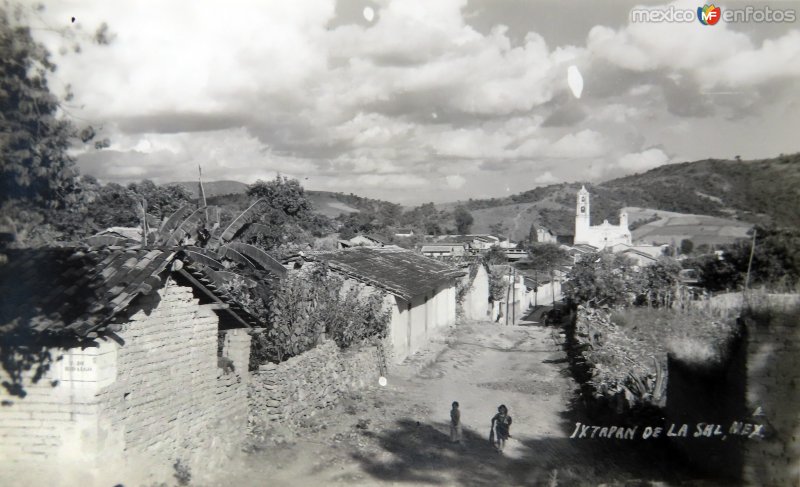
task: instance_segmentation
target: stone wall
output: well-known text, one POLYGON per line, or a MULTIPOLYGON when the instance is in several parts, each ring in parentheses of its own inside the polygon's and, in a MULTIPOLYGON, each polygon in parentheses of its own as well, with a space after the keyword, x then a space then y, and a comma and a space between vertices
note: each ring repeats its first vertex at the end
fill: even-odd
MULTIPOLYGON (((499 322, 505 325, 506 315, 510 324, 513 316, 516 323, 523 319, 531 307, 540 306, 552 306, 554 301, 560 301, 563 297, 561 291, 561 282, 557 280, 552 282, 542 283, 535 289, 528 289, 524 283, 524 278, 520 275, 517 279, 514 285, 513 292, 509 292, 499 301, 494 302, 489 312, 489 317, 490 321, 499 322), (509 297, 509 305, 506 304, 506 297, 509 297)), ((511 278, 504 276, 505 281, 510 283, 511 278)))
POLYGON ((252 427, 264 427, 276 422, 286 425, 298 425, 306 418, 313 416, 320 410, 331 407, 347 392, 361 389, 369 385, 377 384, 381 368, 381 361, 378 347, 374 345, 343 351, 332 341, 327 341, 315 348, 279 364, 269 363, 261 366, 257 372, 253 372, 249 388, 250 416, 249 420, 252 427))
POLYGON ((475 321, 490 321, 489 294, 489 280, 487 271, 483 265, 479 265, 475 274, 471 281, 469 274, 462 278, 464 285, 470 285, 464 294, 461 304, 461 309, 465 319, 475 321))
POLYGON ((45 378, 33 386, 26 380, 27 395, 22 399, 0 391, 4 405, 0 410, 0 478, 0 485, 46 484, 53 485, 112 485, 166 480, 172 476, 172 464, 179 459, 193 470, 193 478, 199 478, 206 467, 213 465, 215 456, 208 452, 220 453, 242 440, 246 425, 246 397, 247 365, 241 361, 249 349, 249 337, 241 331, 228 332, 224 349, 234 363, 234 371, 225 371, 219 367, 217 354, 218 318, 215 312, 195 299, 190 288, 173 284, 137 301, 137 309, 117 334, 116 341, 102 339, 94 346, 51 351, 57 359, 45 378))

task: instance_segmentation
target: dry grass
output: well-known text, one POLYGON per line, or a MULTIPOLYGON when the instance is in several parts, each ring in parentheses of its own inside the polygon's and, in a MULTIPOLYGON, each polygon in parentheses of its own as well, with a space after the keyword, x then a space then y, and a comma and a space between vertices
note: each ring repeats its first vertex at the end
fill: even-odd
POLYGON ((721 313, 700 309, 688 309, 684 310, 672 309, 631 308, 626 310, 616 311, 612 314, 611 321, 618 325, 631 339, 640 344, 642 355, 653 355, 666 366, 666 353, 672 353, 676 358, 690 363, 712 365, 721 363, 726 359, 729 346, 736 333, 735 317, 739 312, 721 313))
POLYGON ((598 394, 612 397, 623 392, 627 402, 631 406, 638 403, 662 405, 665 398, 668 354, 693 365, 710 366, 724 363, 737 329, 735 319, 723 320, 703 310, 693 309, 685 310, 671 309, 632 308, 614 311, 610 315, 600 310, 591 310, 579 323, 579 340, 587 344, 588 348, 582 353, 592 368, 590 382, 598 394))

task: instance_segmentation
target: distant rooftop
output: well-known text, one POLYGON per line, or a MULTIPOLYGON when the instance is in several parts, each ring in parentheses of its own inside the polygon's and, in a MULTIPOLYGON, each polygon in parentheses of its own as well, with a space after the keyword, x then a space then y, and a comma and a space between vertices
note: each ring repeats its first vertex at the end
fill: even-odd
POLYGON ((465 272, 455 267, 424 256, 418 253, 395 247, 357 247, 333 252, 309 252, 304 254, 304 259, 310 261, 326 262, 331 269, 359 281, 379 288, 408 301, 415 297, 436 289, 440 285, 450 282, 456 277, 463 276, 465 272))

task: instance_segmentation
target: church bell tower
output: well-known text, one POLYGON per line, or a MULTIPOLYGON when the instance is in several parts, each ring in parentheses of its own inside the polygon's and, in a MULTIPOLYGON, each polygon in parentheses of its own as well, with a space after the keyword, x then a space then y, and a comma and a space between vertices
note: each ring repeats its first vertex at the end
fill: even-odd
POLYGON ((588 243, 589 238, 590 220, 590 200, 589 193, 583 185, 577 195, 575 225, 575 230, 574 243, 588 243))

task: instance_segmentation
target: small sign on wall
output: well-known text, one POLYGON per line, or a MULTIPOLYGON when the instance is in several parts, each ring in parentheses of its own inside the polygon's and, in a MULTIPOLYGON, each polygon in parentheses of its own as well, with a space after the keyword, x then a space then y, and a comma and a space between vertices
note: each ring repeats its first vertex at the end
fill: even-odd
POLYGON ((97 347, 83 348, 75 348, 62 352, 61 359, 57 361, 53 369, 53 379, 68 384, 72 387, 103 387, 112 383, 116 380, 116 365, 117 353, 116 346, 111 343, 102 343, 97 347))

